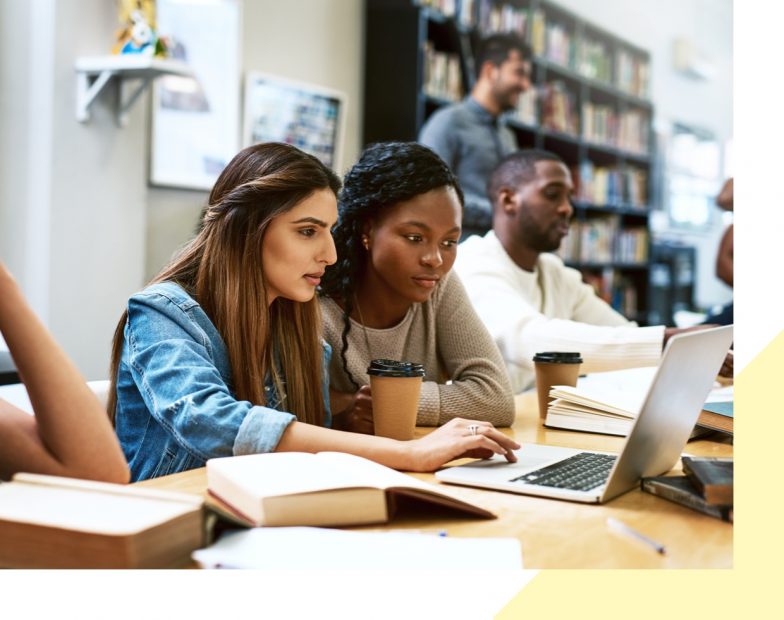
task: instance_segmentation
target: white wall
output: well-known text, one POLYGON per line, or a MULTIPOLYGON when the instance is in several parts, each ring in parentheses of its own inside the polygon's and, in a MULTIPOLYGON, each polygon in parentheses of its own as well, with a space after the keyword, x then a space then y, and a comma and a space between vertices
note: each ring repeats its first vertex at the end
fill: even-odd
POLYGON ((90 123, 81 124, 75 120, 75 59, 81 55, 99 55, 110 49, 116 25, 115 3, 102 0, 3 0, 0 10, 3 29, 17 30, 18 47, 10 52, 16 65, 14 73, 2 75, 2 162, 2 251, 32 304, 88 379, 104 378, 107 373, 111 335, 129 294, 142 285, 145 235, 145 117, 142 105, 132 111, 127 127, 120 129, 114 121, 111 91, 96 103, 90 123))
MULTIPOLYGON (((655 107, 655 125, 658 130, 668 127, 675 121, 710 130, 722 142, 733 136, 733 0, 661 0, 654 2, 643 0, 556 0, 560 4, 589 21, 650 52, 652 56, 652 97, 655 107), (683 37, 691 41, 700 52, 710 58, 717 71, 714 79, 702 81, 688 78, 674 70, 672 64, 672 45, 676 37, 683 37)), ((697 248, 697 279, 696 302, 702 306, 723 303, 732 297, 731 290, 715 277, 715 257, 723 226, 718 208, 710 230, 688 234, 676 231, 667 231, 667 238, 678 239, 697 248)))
POLYGON ((31 120, 40 110, 34 109, 29 95, 33 81, 31 80, 35 38, 31 36, 33 18, 31 9, 34 5, 23 0, 4 0, 0 7, 0 127, 0 229, 0 257, 23 284, 25 275, 25 227, 29 217, 29 187, 25 181, 30 153, 29 129, 31 120))
MULTIPOLYGON (((261 71, 342 91, 348 94, 348 111, 344 148, 336 169, 341 176, 358 157, 361 139, 362 63, 364 42, 363 35, 363 0, 246 0, 243 5, 243 27, 242 72, 261 71)), ((146 261, 146 277, 151 279, 169 259, 174 251, 189 239, 194 231, 201 208, 207 201, 207 192, 187 191, 150 187, 148 194, 148 227, 146 261)))
MULTIPOLYGON (((0 0, 0 241, 0 256, 11 268, 34 307, 84 374, 90 379, 106 377, 112 332, 128 297, 158 270, 191 235, 207 194, 147 187, 149 101, 145 97, 132 108, 126 128, 115 125, 113 91, 102 94, 94 106, 92 119, 86 125, 75 121, 75 59, 81 55, 103 55, 110 50, 117 25, 113 0, 0 0)), ((362 0, 286 0, 246 0, 243 15, 243 70, 260 70, 345 91, 349 97, 349 115, 341 170, 356 159, 359 150, 362 52, 362 0)))

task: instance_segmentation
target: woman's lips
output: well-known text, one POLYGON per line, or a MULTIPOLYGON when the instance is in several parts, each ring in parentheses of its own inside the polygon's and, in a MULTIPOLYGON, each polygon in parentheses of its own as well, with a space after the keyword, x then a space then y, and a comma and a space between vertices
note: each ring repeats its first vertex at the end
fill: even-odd
POLYGON ((433 277, 424 276, 420 277, 414 277, 412 278, 416 284, 424 288, 431 289, 437 285, 439 281, 439 277, 433 277))
POLYGON ((310 284, 314 286, 318 286, 319 285, 321 281, 321 276, 324 274, 306 274, 304 277, 310 284))

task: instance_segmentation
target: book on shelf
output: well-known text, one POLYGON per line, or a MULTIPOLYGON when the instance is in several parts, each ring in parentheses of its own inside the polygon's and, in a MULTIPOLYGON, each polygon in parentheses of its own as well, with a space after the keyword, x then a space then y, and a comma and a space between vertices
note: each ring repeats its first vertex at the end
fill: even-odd
POLYGON ((34 474, 18 473, 8 484, 0 484, 0 566, 18 568, 163 568, 188 564, 191 552, 204 544, 202 499, 191 495, 113 484, 34 474))
POLYGON ((484 36, 494 33, 505 32, 513 32, 525 39, 526 38, 529 9, 517 7, 510 4, 498 4, 493 0, 481 0, 479 11, 479 27, 484 36))
POLYGON ((545 26, 545 46, 544 55, 551 61, 564 67, 571 68, 575 67, 575 51, 574 38, 569 28, 564 25, 554 21, 548 20, 545 26))
MULTIPOLYGON (((579 379, 577 386, 552 386, 549 396, 555 399, 550 403, 545 420, 546 427, 623 436, 627 436, 641 408, 657 367, 646 367, 594 373, 579 379)), ((706 432, 696 425, 691 438, 701 436, 706 432)), ((716 388, 707 400, 713 400, 713 393, 725 388, 716 388)))
POLYGON ((733 457, 704 457, 682 456, 682 462, 683 470, 686 475, 702 495, 708 504, 715 505, 733 505, 733 457))
POLYGON ((423 90, 427 95, 452 101, 458 101, 462 96, 462 81, 458 54, 437 51, 429 40, 424 43, 424 71, 423 90))
POLYGON ((733 435, 734 421, 734 411, 733 400, 706 403, 698 419, 698 426, 715 431, 719 431, 729 435, 733 435))
POLYGON ((600 41, 592 39, 587 36, 577 40, 576 57, 576 70, 585 77, 609 83, 612 81, 612 57, 606 45, 600 41))
POLYGON ((575 188, 575 196, 577 200, 587 202, 597 206, 617 205, 643 209, 647 206, 647 185, 648 179, 647 172, 641 168, 630 166, 618 167, 597 166, 589 160, 585 160, 572 172, 576 181, 575 188))
POLYGON ((620 49, 616 55, 616 86, 623 91, 632 95, 642 98, 646 98, 649 93, 649 88, 650 66, 648 61, 633 54, 626 50, 620 49))
POLYGON ((358 456, 335 452, 307 453, 290 452, 249 455, 207 460, 207 484, 209 494, 217 500, 217 508, 249 526, 333 526, 384 523, 393 517, 398 506, 406 504, 428 508, 446 508, 465 514, 483 518, 495 518, 494 514, 461 498, 455 491, 430 484, 358 456))
POLYGON ((702 496, 686 475, 682 476, 666 476, 646 477, 641 480, 641 490, 677 503, 716 518, 733 523, 733 507, 729 505, 722 506, 709 504, 702 496))
POLYGON ((546 20, 544 12, 540 8, 533 11, 531 22, 531 48, 535 55, 544 55, 545 49, 546 31, 545 33, 546 20))
POLYGON ((542 87, 541 104, 542 126, 548 129, 574 136, 578 136, 578 121, 576 111, 576 95, 566 85, 563 81, 555 80, 547 83, 542 87))

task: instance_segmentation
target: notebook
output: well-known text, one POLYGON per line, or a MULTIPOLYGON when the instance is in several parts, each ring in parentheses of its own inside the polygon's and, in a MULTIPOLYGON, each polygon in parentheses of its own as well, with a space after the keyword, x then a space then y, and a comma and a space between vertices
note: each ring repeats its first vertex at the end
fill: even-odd
POLYGON ((641 478, 660 475, 670 470, 677 462, 701 411, 704 402, 722 365, 733 338, 732 325, 681 334, 670 338, 638 416, 619 455, 536 444, 525 444, 517 451, 518 463, 509 463, 501 456, 443 469, 436 473, 436 478, 443 482, 588 503, 603 503, 637 486, 641 478), (576 472, 581 481, 575 484, 569 480, 576 472))

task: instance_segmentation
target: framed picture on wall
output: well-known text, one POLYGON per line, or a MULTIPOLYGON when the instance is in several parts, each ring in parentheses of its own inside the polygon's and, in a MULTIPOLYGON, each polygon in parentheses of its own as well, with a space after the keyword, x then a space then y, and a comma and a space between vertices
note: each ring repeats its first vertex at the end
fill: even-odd
POLYGON ((338 91, 310 84, 290 80, 259 72, 251 72, 246 76, 243 141, 243 146, 264 142, 275 141, 291 144, 318 158, 326 165, 334 169, 340 163, 345 121, 346 95, 338 91))
POLYGON ((210 189, 225 166, 239 149, 241 11, 240 0, 157 0, 157 21, 159 33, 171 40, 173 57, 188 64, 196 77, 163 76, 154 82, 152 107, 150 172, 149 179, 152 185, 204 190, 210 189))

